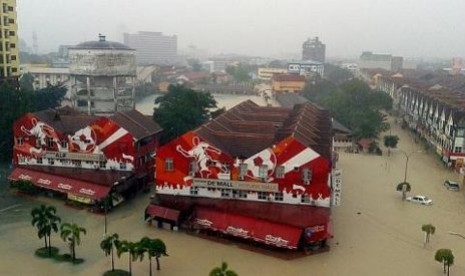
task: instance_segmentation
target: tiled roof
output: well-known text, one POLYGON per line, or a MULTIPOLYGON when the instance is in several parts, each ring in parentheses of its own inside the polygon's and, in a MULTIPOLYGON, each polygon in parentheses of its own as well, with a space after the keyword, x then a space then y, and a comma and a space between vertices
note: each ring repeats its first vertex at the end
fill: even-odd
POLYGON ((115 114, 109 118, 125 129, 130 133, 138 140, 153 134, 160 132, 162 129, 150 116, 146 116, 142 114, 136 110, 129 110, 131 111, 119 112, 115 113, 115 114))
POLYGON ((272 78, 273 81, 298 81, 305 82, 306 80, 304 76, 293 74, 274 74, 272 78))
POLYGON ((278 142, 287 137, 292 136, 305 145, 312 148, 326 158, 330 158, 331 136, 331 120, 328 111, 314 105, 309 102, 296 106, 292 109, 280 107, 262 107, 249 100, 232 108, 226 112, 195 130, 196 133, 222 150, 235 157, 247 158, 260 151, 278 142))
POLYGON ((42 121, 46 123, 58 131, 67 134, 74 134, 78 130, 84 128, 89 125, 99 117, 88 115, 84 113, 79 112, 70 107, 64 107, 57 109, 49 109, 40 111, 33 114, 42 121))

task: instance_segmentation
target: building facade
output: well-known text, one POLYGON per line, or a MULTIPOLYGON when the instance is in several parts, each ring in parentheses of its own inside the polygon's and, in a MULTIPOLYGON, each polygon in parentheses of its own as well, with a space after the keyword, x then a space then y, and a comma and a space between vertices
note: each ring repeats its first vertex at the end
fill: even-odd
POLYGON ((157 219, 190 225, 194 229, 205 230, 251 240, 274 247, 279 247, 293 250, 305 248, 309 246, 326 246, 326 241, 330 236, 330 209, 332 197, 331 125, 329 113, 309 103, 297 106, 293 109, 274 107, 261 107, 249 100, 236 106, 197 129, 189 132, 159 148, 156 158, 156 198, 147 209, 147 215, 157 219))
POLYGON ((403 66, 403 57, 399 57, 388 54, 375 54, 371 52, 367 51, 361 54, 358 61, 358 69, 381 69, 395 72, 401 70, 403 66))
POLYGON ((135 90, 137 70, 135 59, 135 51, 127 46, 117 42, 106 41, 105 36, 99 35, 99 41, 90 41, 81 43, 69 49, 70 66, 69 70, 70 74, 70 80, 69 89, 74 107, 79 111, 88 113, 88 115, 104 115, 108 116, 120 111, 127 111, 135 108, 135 90))
POLYGON ((324 64, 320 62, 309 60, 306 60, 302 61, 293 61, 288 63, 288 73, 294 74, 298 74, 306 76, 311 76, 315 75, 315 73, 322 77, 323 77, 324 73, 324 64))
POLYGON ((68 82, 70 77, 69 68, 61 68, 41 67, 32 66, 28 67, 22 67, 21 70, 22 74, 28 73, 32 75, 34 79, 33 80, 33 89, 36 90, 45 88, 52 85, 66 85, 68 82))
POLYGON ((271 81, 272 78, 274 74, 286 74, 288 70, 284 68, 274 68, 260 67, 257 72, 258 78, 259 79, 265 81, 271 81))
POLYGON ((275 93, 290 93, 301 92, 305 87, 306 83, 306 79, 305 77, 301 75, 291 74, 275 74, 272 78, 272 91, 275 93))
POLYGON ((326 45, 322 43, 319 39, 319 37, 315 37, 313 38, 309 38, 303 43, 302 48, 302 59, 305 60, 310 60, 317 61, 323 63, 325 62, 325 59, 326 45))
POLYGON ((1 7, 0 20, 0 79, 16 78, 20 75, 19 64, 19 49, 18 30, 16 10, 16 0, 0 0, 1 7))
POLYGON ((9 178, 11 181, 28 180, 41 189, 55 192, 65 198, 89 204, 96 204, 109 195, 119 198, 136 187, 140 188, 147 185, 153 178, 153 157, 158 144, 159 135, 161 130, 159 126, 149 118, 134 110, 125 112, 119 112, 110 117, 91 116, 77 112, 69 107, 60 109, 29 113, 17 120, 13 125, 14 138, 13 161, 15 168, 9 178))
POLYGON ((177 36, 168 36, 164 35, 160 32, 143 32, 141 31, 134 34, 124 33, 124 43, 130 47, 136 49, 136 55, 137 63, 143 65, 148 65, 152 64, 161 65, 172 65, 176 63, 177 59, 177 36))

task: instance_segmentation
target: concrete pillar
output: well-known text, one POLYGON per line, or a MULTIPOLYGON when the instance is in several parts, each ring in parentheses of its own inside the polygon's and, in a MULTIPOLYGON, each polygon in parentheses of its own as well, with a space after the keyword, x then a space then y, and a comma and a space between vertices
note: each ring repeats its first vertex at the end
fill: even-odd
POLYGON ((88 75, 86 78, 87 100, 88 112, 88 115, 91 115, 91 99, 90 82, 90 78, 88 75))
POLYGON ((113 78, 113 90, 114 106, 114 112, 117 112, 118 110, 118 101, 117 96, 118 98, 117 94, 118 96, 117 89, 118 89, 117 82, 117 78, 115 75, 113 78))
POLYGON ((131 78, 132 80, 131 79, 132 83, 132 109, 135 109, 135 88, 136 78, 134 77, 131 78))

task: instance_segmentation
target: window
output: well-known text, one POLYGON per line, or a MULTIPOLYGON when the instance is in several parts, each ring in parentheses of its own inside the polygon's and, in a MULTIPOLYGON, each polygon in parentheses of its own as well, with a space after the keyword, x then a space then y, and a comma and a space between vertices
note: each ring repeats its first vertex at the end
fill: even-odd
POLYGON ((233 198, 245 198, 243 199, 247 198, 247 191, 239 190, 235 190, 231 191, 233 192, 233 198))
POLYGON ((461 153, 462 151, 462 147, 455 147, 454 150, 455 153, 461 153))
POLYGON ((304 168, 302 171, 302 180, 303 184, 308 185, 310 184, 312 177, 312 171, 308 168, 304 168))
POLYGON ((285 178, 284 177, 285 171, 285 167, 283 166, 279 166, 276 168, 275 177, 279 179, 285 178))
POLYGON ((25 159, 26 161, 25 157, 21 155, 19 158, 19 163, 25 163, 25 159))
POLYGON ((191 176, 195 176, 195 175, 197 171, 197 162, 195 160, 191 160, 189 164, 189 175, 191 176))
POLYGON ((256 193, 258 194, 258 199, 265 200, 269 199, 268 198, 268 193, 266 192, 260 192, 256 193))
POLYGON ((66 144, 68 144, 66 140, 62 140, 60 143, 61 147, 65 149, 67 149, 68 145, 66 144))
POLYGON ((174 169, 174 165, 173 160, 172 158, 169 158, 165 159, 165 171, 173 171, 174 169))
POLYGON ((239 176, 241 180, 243 180, 247 173, 247 167, 248 167, 246 163, 241 163, 239 166, 239 176))
POLYGON ((21 137, 17 137, 17 143, 18 145, 22 145, 23 143, 23 138, 21 137))
POLYGON ((229 189, 221 189, 221 197, 230 197, 231 195, 231 190, 229 189))
POLYGON ((48 164, 50 165, 54 165, 54 159, 48 158, 48 164))
POLYGON ((73 165, 77 167, 81 167, 81 160, 73 160, 73 165))
POLYGON ((275 201, 283 201, 283 193, 281 192, 279 193, 275 193, 275 196, 274 197, 275 201))
POLYGON ((457 135, 455 136, 459 137, 463 137, 465 134, 465 129, 461 128, 460 128, 458 129, 457 130, 457 135))
POLYGON ((120 163, 120 169, 122 170, 126 170, 127 168, 126 163, 120 163))
POLYGON ((268 173, 268 166, 266 165, 261 165, 259 168, 259 178, 264 181, 268 180, 267 179, 268 173))
POLYGON ((9 34, 10 36, 14 36, 15 35, 15 31, 10 31, 9 34))
POLYGON ((190 190, 190 194, 193 195, 198 195, 199 187, 192 187, 191 185, 190 190))
POLYGON ((106 161, 100 161, 99 163, 99 167, 102 168, 106 168, 106 161))
POLYGON ((37 160, 37 164, 43 164, 43 160, 40 156, 37 160))
POLYGON ((37 135, 35 139, 36 141, 35 142, 35 146, 36 148, 40 148, 41 146, 41 140, 37 135))
MULTIPOLYGON (((11 55, 11 60, 14 61, 16 60, 16 56, 15 55, 11 55)), ((15 69, 14 67, 13 69, 15 69)))
POLYGON ((11 43, 10 46, 11 48, 15 48, 16 47, 14 43, 11 43))
POLYGON ((305 194, 301 196, 301 202, 304 203, 310 203, 310 196, 307 194, 305 194))
POLYGON ((47 141, 47 146, 50 147, 54 147, 54 139, 52 138, 48 138, 47 141))
POLYGON ((8 11, 11 11, 9 12, 14 11, 14 7, 10 6, 8 6, 8 11))

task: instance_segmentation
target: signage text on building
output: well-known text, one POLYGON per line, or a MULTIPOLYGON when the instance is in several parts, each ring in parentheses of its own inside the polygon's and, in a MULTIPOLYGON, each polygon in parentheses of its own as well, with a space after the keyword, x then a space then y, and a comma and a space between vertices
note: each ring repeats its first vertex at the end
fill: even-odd
POLYGON ((210 179, 194 178, 193 181, 192 186, 196 187, 211 188, 227 189, 246 190, 250 191, 271 192, 279 192, 278 185, 277 183, 266 183, 254 182, 236 181, 228 180, 210 179))

